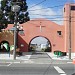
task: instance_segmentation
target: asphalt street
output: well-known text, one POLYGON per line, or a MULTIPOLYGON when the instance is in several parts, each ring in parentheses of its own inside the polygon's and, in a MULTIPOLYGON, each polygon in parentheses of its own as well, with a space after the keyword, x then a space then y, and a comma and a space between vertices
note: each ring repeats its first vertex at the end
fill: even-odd
POLYGON ((0 66, 0 75, 72 75, 74 72, 74 65, 72 64, 67 65, 69 64, 30 64, 18 63, 14 63, 10 65, 9 64, 5 64, 10 66, 7 66, 3 65, 5 66, 0 66))
POLYGON ((53 60, 45 53, 33 53, 30 58, 30 59, 26 61, 26 60, 19 62, 20 61, 14 62, 15 63, 8 61, 10 62, 4 63, 0 62, 0 75, 73 75, 71 74, 75 73, 75 65, 71 63, 67 63, 67 61, 53 60))

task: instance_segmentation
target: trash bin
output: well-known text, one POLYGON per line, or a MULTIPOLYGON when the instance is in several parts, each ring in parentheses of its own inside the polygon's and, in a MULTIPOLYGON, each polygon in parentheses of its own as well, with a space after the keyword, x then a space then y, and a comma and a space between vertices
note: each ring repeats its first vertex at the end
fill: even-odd
POLYGON ((58 51, 58 56, 62 56, 62 52, 60 51, 58 51))
POLYGON ((66 52, 62 52, 62 56, 66 56, 68 54, 66 52))
POLYGON ((54 51, 54 54, 58 56, 62 56, 62 52, 60 51, 54 51))
POLYGON ((56 51, 54 51, 54 54, 57 55, 59 53, 56 51))
POLYGON ((56 52, 54 51, 55 56, 56 54, 56 52))

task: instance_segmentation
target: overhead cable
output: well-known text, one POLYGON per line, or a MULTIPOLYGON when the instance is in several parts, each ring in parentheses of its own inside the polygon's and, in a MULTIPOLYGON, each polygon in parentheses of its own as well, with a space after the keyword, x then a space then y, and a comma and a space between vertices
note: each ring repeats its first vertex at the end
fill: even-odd
POLYGON ((42 3, 46 1, 47 0, 44 0, 34 5, 29 8, 30 9, 36 6, 41 4, 42 3))
POLYGON ((61 6, 65 6, 63 5, 58 5, 56 6, 55 6, 43 8, 31 10, 28 9, 28 11, 33 11, 40 10, 47 9, 48 11, 48 8, 56 8, 61 6))

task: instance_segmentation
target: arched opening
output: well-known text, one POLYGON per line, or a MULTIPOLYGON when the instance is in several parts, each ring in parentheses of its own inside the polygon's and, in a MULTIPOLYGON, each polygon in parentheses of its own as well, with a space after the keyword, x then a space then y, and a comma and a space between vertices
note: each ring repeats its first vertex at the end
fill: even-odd
POLYGON ((33 38, 32 38, 29 43, 29 52, 35 51, 36 52, 51 52, 52 50, 51 44, 49 40, 45 37, 41 36, 37 36, 33 38))
POLYGON ((4 42, 3 40, 0 44, 0 52, 9 52, 10 48, 9 42, 4 40, 4 42))

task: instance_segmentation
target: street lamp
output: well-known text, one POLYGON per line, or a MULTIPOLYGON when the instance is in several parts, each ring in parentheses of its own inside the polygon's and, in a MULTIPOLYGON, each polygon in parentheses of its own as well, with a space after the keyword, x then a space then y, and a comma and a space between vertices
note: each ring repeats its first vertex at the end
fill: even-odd
POLYGON ((11 8, 11 10, 15 13, 14 22, 14 48, 13 55, 13 59, 16 60, 16 53, 17 41, 17 28, 18 18, 17 13, 19 12, 20 8, 20 6, 15 3, 11 8))

